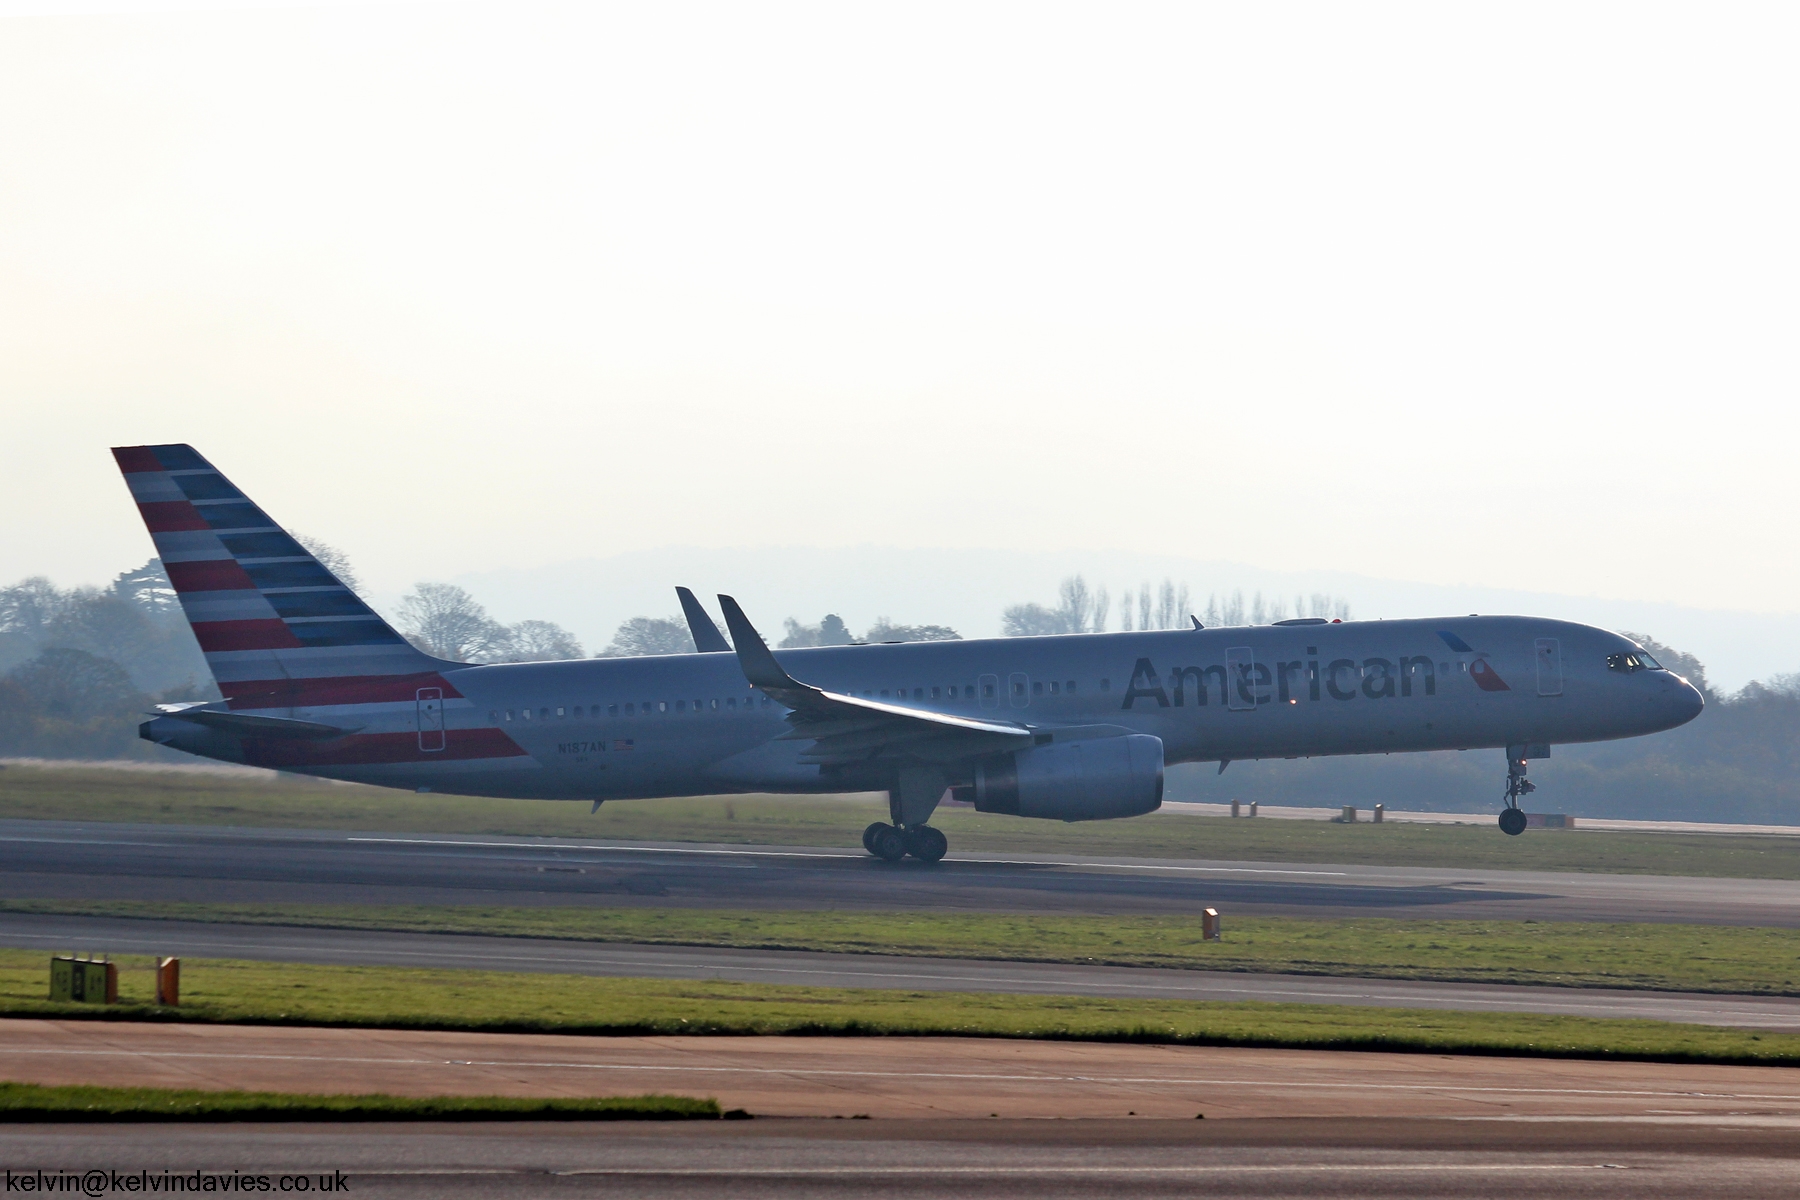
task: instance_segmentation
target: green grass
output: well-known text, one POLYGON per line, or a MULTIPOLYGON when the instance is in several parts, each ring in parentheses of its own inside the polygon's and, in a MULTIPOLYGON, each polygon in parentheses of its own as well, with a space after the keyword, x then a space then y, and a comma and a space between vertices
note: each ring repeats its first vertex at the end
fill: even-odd
MULTIPOLYGON (((608 803, 594 816, 582 803, 497 800, 411 793, 283 776, 263 781, 222 774, 15 767, 0 770, 0 818, 237 825, 241 826, 765 844, 859 848, 862 828, 886 815, 885 802, 875 797, 714 797, 608 803)), ((1800 879, 1800 840, 1756 836, 1536 831, 1510 839, 1492 825, 1454 826, 1247 820, 1154 814, 1132 820, 1073 824, 992 816, 946 807, 934 818, 956 850, 1007 854, 1056 853, 1245 861, 1270 861, 1800 879)))
POLYGON ((47 992, 48 954, 0 949, 0 1016, 110 1019, 641 1036, 674 1035, 963 1036, 1434 1053, 1460 1053, 1800 1066, 1800 1036, 1634 1020, 1262 1003, 1226 1003, 795 987, 736 983, 616 979, 414 968, 283 965, 203 960, 183 962, 183 1007, 163 1010, 149 1004, 149 959, 121 958, 120 1005, 108 1007, 49 1002, 47 992))
POLYGON ((1525 985, 1800 995, 1800 930, 1686 925, 1376 918, 1325 920, 1279 917, 1231 917, 1225 941, 1205 942, 1193 916, 1111 916, 719 910, 671 908, 549 908, 0 900, 0 911, 394 931, 540 937, 589 941, 1328 975, 1525 985))
POLYGON ((117 1087, 55 1086, 0 1082, 0 1122, 47 1121, 359 1121, 382 1120, 482 1121, 509 1120, 656 1120, 717 1118, 722 1115, 715 1100, 663 1095, 584 1098, 548 1098, 481 1096, 404 1097, 385 1094, 328 1095, 117 1087))

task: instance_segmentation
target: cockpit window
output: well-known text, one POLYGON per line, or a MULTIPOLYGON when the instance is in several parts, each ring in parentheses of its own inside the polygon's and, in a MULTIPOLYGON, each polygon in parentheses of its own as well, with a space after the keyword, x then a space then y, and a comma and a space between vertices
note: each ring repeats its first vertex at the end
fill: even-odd
POLYGON ((1606 661, 1610 670, 1628 674, 1643 670, 1662 670, 1661 665, 1647 653, 1639 650, 1631 652, 1608 655, 1606 661))

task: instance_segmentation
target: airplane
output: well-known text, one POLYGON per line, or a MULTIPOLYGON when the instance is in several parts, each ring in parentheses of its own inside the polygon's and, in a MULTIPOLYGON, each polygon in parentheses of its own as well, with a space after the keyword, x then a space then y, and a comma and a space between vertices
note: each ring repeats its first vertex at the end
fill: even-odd
POLYGON ((1263 759, 1461 749, 1503 749, 1508 769, 1499 827, 1514 836, 1526 829, 1527 764, 1562 745, 1638 736, 1677 727, 1701 713, 1701 693, 1627 638, 1592 626, 1517 615, 1353 622, 1300 617, 1263 626, 1171 630, 771 650, 733 596, 718 596, 730 643, 687 588, 678 591, 696 639, 696 654, 482 665, 440 659, 411 644, 192 448, 177 444, 112 450, 224 699, 169 707, 139 728, 145 740, 207 758, 420 792, 593 802, 709 794, 888 792, 890 819, 867 828, 863 846, 878 859, 940 861, 949 843, 929 819, 947 793, 984 812, 1069 822, 1137 816, 1161 807, 1166 765, 1263 759))

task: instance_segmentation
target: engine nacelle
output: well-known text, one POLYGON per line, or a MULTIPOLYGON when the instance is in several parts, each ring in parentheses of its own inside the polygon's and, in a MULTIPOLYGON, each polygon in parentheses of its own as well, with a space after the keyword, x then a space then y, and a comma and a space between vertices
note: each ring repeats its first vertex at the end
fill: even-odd
POLYGON ((1151 735, 1130 735, 1056 742, 978 761, 971 798, 977 811, 1068 821, 1110 819, 1140 815, 1160 808, 1164 784, 1163 741, 1151 735))

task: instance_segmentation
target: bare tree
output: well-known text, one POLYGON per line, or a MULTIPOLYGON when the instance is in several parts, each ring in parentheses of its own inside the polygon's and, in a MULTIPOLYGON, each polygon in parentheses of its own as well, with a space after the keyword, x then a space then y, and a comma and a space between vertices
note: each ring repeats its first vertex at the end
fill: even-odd
POLYGON ((401 631, 419 648, 438 657, 459 662, 491 661, 505 656, 510 649, 510 632, 488 615, 485 609, 464 589, 447 583, 421 582, 402 601, 400 608, 401 631))
POLYGON ((596 653, 595 657, 630 657, 696 653, 696 648, 685 620, 677 615, 659 619, 639 616, 629 619, 619 626, 612 641, 607 647, 596 653))
POLYGON ((573 635, 555 623, 541 620, 527 620, 508 626, 509 646, 504 661, 515 662, 557 661, 584 658, 586 653, 573 635))
POLYGON ((295 533, 294 538, 343 584, 353 592, 360 592, 360 582, 346 553, 322 540, 303 534, 295 533))
POLYGON ((842 618, 836 614, 826 614, 818 625, 807 626, 790 617, 785 622, 786 635, 778 645, 782 648, 792 648, 847 645, 854 644, 859 640, 847 627, 842 618))
POLYGON ((1069 632, 1065 614, 1058 610, 1053 610, 1035 603, 1027 603, 1007 607, 1003 612, 1002 627, 1003 635, 1010 637, 1059 635, 1069 632))

